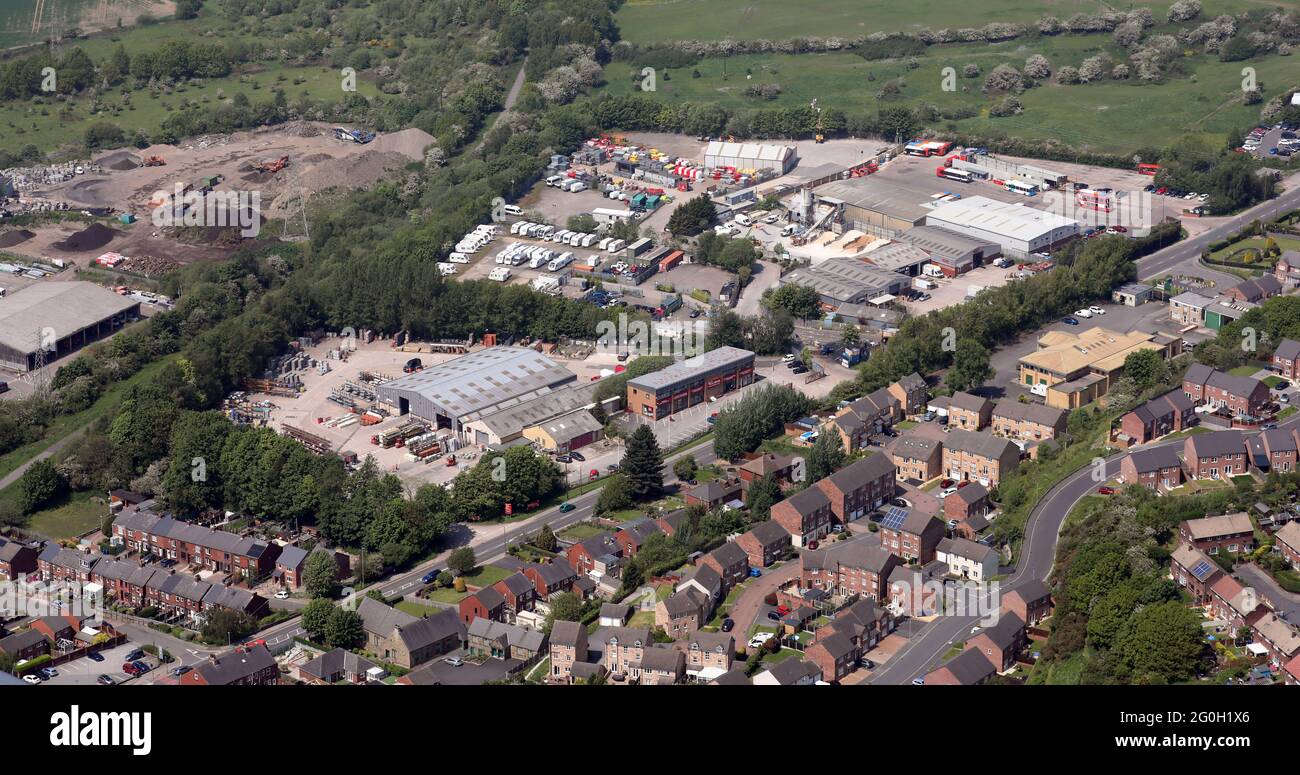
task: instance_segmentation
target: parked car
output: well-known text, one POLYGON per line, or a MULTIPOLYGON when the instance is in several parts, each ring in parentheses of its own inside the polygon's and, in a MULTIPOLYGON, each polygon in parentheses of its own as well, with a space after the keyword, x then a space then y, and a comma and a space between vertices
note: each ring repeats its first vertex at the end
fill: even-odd
POLYGON ((778 621, 781 619, 781 615, 775 611, 769 611, 766 616, 770 620, 774 621, 778 621))
POLYGON ((1068 316, 1062 319, 1062 323, 1068 325, 1075 326, 1079 325, 1079 321, 1076 318, 1068 316))
POLYGON ((111 676, 107 674, 102 674, 98 676, 97 681, 100 685, 116 685, 115 679, 111 676))
POLYGON ((1107 496, 1115 494, 1116 490, 1114 488, 1107 486, 1102 486, 1097 489, 1098 494, 1107 496))
POLYGON ((1088 311, 1095 315, 1105 315, 1106 311, 1102 308, 1096 305, 1088 306, 1088 311))
POLYGON ((136 648, 126 655, 125 660, 128 662, 133 662, 142 658, 146 653, 140 648, 136 648))
POLYGON ((122 666, 122 672, 123 672, 130 676, 138 676, 144 672, 132 662, 125 662, 122 666))
POLYGON ((556 461, 562 463, 568 463, 572 462, 573 458, 567 454, 563 454, 556 457, 556 461))
POLYGON ((41 684, 41 678, 34 674, 28 674, 23 676, 22 680, 28 684, 37 685, 41 684))
POLYGON ((430 584, 434 582, 439 574, 439 571, 435 570, 431 570, 422 576, 421 581, 425 584, 430 584))
POLYGON ((97 662, 103 662, 105 659, 101 653, 95 652, 88 652, 86 656, 91 660, 97 662))
POLYGON ((447 664, 454 667, 458 667, 464 665, 462 658, 458 656, 451 656, 444 660, 447 664))
POLYGON ((179 677, 191 671, 192 667, 190 666, 182 665, 173 669, 171 673, 173 677, 179 677))
POLYGON ((570 451, 569 455, 572 459, 581 462, 585 462, 586 458, 580 452, 574 451, 570 451))
POLYGON ((39 670, 41 677, 47 680, 57 677, 58 671, 53 667, 44 667, 39 670))
POLYGON ((287 589, 280 589, 274 595, 275 599, 282 600, 288 599, 291 595, 287 589))
POLYGON ((939 493, 937 497, 940 499, 944 499, 950 495, 956 493, 958 488, 954 486, 942 489, 939 493))
POLYGON ((818 548, 819 542, 815 540, 808 542, 807 548, 811 550, 815 550, 818 548))
POLYGON ((140 674, 148 673, 152 668, 149 664, 145 662, 140 660, 136 660, 131 664, 136 667, 140 674))
POLYGON ((756 567, 750 567, 748 572, 748 576, 756 578, 762 576, 762 570, 756 567))
POLYGON ((723 620, 721 627, 721 632, 730 632, 734 627, 734 620, 728 617, 723 620))

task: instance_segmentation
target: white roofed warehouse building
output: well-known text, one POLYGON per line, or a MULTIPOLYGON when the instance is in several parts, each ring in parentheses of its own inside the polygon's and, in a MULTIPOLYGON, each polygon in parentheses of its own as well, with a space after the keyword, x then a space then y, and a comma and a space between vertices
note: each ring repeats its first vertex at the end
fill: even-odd
POLYGON ((727 167, 742 170, 770 170, 779 174, 785 174, 794 168, 798 162, 797 151, 794 146, 716 141, 711 141, 706 147, 704 161, 707 168, 727 167))
POLYGON ((472 437, 467 427, 473 421, 557 391, 578 379, 574 373, 534 350, 518 347, 498 346, 471 353, 382 384, 376 389, 379 401, 391 406, 401 415, 410 414, 430 423, 436 428, 449 428, 460 434, 463 440, 474 443, 490 443, 485 430, 474 429, 472 437))
POLYGON ((118 295, 90 282, 72 281, 68 282, 47 282, 29 286, 0 299, 0 365, 22 372, 36 368, 43 350, 45 362, 53 361, 107 336, 140 317, 140 303, 128 297, 118 295))
POLYGON ((1079 234, 1079 221, 1021 204, 1010 204, 978 196, 973 196, 943 204, 933 209, 926 217, 925 224, 996 243, 1008 257, 1022 257, 1048 249, 1079 234))
POLYGON ((753 383, 755 352, 726 346, 675 363, 663 369, 631 379, 627 384, 627 410, 635 415, 655 419, 660 419, 753 383))

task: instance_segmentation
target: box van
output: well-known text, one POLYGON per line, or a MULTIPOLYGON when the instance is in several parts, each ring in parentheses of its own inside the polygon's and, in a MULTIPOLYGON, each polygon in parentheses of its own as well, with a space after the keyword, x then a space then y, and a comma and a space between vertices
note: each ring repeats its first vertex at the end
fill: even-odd
POLYGON ((941 268, 936 265, 931 263, 924 266, 922 270, 923 274, 931 277, 940 278, 944 276, 941 268))
POLYGON ((797 226, 793 224, 789 224, 782 228, 780 233, 782 237, 786 237, 790 236, 794 234, 797 228, 797 226))
POLYGON ((749 226, 753 223, 747 215, 740 213, 735 216, 735 222, 743 226, 749 226))

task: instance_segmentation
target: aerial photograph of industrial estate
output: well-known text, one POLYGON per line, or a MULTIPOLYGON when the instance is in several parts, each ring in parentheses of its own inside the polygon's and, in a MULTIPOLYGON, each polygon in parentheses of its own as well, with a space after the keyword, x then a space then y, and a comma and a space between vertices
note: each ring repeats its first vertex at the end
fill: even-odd
POLYGON ((1154 686, 1234 687, 1234 703, 1260 685, 1300 685, 1300 0, 1049 1, 711 0, 11 0, 0 7, 0 686, 73 686, 85 704, 104 701, 103 686, 761 685, 920 686, 1097 686, 1134 700, 1154 686))

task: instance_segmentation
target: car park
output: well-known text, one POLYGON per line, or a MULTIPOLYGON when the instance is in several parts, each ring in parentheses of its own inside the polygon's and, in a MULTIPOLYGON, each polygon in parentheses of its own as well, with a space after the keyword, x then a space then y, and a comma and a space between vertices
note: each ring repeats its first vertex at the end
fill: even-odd
POLYGON ((87 652, 86 656, 91 660, 97 662, 103 662, 105 659, 103 655, 97 652, 87 652))
POLYGON ((116 685, 116 680, 111 675, 105 674, 100 674, 96 680, 99 685, 116 685))

